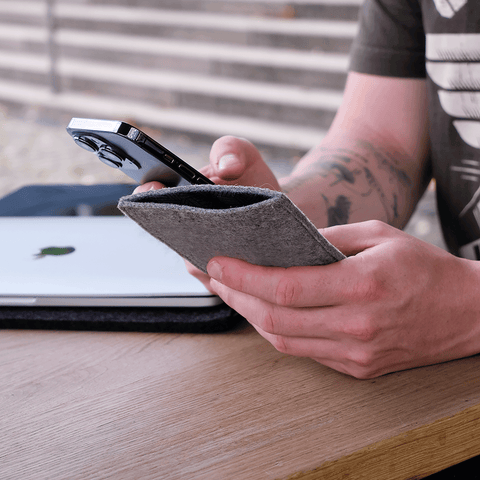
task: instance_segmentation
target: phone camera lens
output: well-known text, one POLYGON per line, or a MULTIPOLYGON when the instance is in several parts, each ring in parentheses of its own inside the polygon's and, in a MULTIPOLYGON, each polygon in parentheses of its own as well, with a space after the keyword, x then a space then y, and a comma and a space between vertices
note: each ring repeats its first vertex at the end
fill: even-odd
POLYGON ((92 140, 87 137, 83 136, 75 136, 74 139, 75 143, 86 150, 90 152, 96 152, 98 151, 98 147, 96 143, 92 140))
POLYGON ((97 154, 100 160, 107 165, 116 168, 121 168, 124 159, 118 154, 111 149, 107 147, 102 147, 97 154))

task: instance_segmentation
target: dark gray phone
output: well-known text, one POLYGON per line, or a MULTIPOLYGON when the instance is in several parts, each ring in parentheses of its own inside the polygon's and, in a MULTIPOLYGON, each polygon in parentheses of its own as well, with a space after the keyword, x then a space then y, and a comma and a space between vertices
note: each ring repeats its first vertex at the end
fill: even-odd
POLYGON ((139 183, 145 183, 151 181, 158 181, 167 186, 173 186, 189 184, 214 184, 210 180, 166 148, 155 141, 139 129, 121 121, 80 118, 73 118, 67 127, 67 131, 78 145, 86 150, 96 154, 101 161, 111 167, 120 169, 124 173, 139 183))

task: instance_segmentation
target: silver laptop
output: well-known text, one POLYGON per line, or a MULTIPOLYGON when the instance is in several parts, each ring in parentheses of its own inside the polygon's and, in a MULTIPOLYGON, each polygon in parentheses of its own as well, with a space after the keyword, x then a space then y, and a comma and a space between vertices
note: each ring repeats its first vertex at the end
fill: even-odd
POLYGON ((193 307, 212 306, 221 303, 219 297, 213 295, 196 279, 188 274, 182 258, 172 250, 148 234, 130 219, 122 216, 81 217, 0 217, 0 306, 144 306, 193 307))

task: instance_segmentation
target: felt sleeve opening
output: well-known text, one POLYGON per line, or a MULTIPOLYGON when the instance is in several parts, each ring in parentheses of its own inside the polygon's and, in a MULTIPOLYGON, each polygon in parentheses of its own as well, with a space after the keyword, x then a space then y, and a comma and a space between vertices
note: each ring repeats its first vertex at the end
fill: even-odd
POLYGON ((222 210, 243 207, 256 204, 272 198, 269 195, 257 192, 249 192, 225 190, 221 189, 203 190, 199 189, 193 193, 192 190, 167 192, 169 190, 162 190, 162 195, 154 195, 144 196, 140 199, 141 203, 167 204, 214 210, 222 210))

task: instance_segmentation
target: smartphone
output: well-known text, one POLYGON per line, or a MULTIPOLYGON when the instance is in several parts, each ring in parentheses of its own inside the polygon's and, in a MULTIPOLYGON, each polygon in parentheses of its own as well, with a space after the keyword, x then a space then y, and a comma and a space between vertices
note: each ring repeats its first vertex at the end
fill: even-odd
POLYGON ((213 182, 163 146, 135 127, 121 121, 81 118, 73 118, 67 127, 67 131, 78 145, 86 150, 96 154, 101 161, 110 167, 117 168, 137 182, 142 184, 151 181, 159 181, 167 187, 190 184, 213 184, 213 182))

